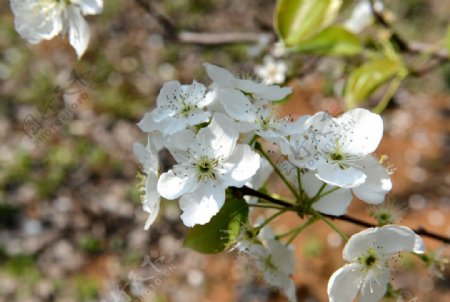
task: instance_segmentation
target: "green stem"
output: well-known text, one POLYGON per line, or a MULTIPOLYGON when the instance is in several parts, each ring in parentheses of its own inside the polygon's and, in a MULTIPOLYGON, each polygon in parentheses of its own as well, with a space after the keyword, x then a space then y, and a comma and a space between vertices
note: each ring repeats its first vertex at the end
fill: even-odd
POLYGON ((348 241, 348 237, 330 220, 319 213, 316 213, 316 215, 328 225, 337 233, 339 234, 344 241, 348 241))
POLYGON ((337 187, 333 188, 325 192, 319 196, 319 199, 338 190, 340 189, 340 187, 337 187))
POLYGON ((305 228, 317 221, 319 217, 317 216, 313 216, 310 218, 304 223, 297 228, 293 230, 293 234, 292 235, 288 240, 285 245, 288 246, 305 228))
POLYGON ((328 185, 325 183, 324 182, 314 197, 312 198, 313 202, 314 202, 319 199, 320 199, 321 195, 321 194, 326 187, 328 185))
POLYGON ((255 141, 256 141, 257 137, 256 133, 252 138, 248 144, 251 146, 252 146, 255 141))
POLYGON ((282 214, 287 210, 284 209, 282 210, 281 210, 277 212, 272 215, 260 225, 257 228, 257 229, 261 229, 266 225, 276 218, 282 214))
POLYGON ((400 84, 404 77, 403 76, 399 76, 395 78, 394 78, 389 85, 389 86, 382 98, 375 108, 373 108, 372 112, 380 114, 383 112, 389 103, 389 102, 394 95, 400 85, 400 84))
POLYGON ((295 197, 296 197, 297 201, 301 200, 299 195, 297 191, 287 179, 284 174, 283 174, 279 168, 272 160, 262 149, 260 144, 256 142, 255 145, 255 149, 259 151, 262 156, 268 161, 274 170, 286 185, 290 190, 295 197))

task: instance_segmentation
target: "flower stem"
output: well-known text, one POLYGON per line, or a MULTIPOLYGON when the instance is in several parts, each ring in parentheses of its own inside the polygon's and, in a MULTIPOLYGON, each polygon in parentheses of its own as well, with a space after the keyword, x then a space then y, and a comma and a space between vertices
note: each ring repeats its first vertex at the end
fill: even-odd
POLYGON ((319 217, 317 216, 312 216, 304 223, 297 228, 293 230, 292 229, 293 233, 292 236, 289 238, 285 245, 288 246, 305 228, 317 221, 319 217))
POLYGON ((272 160, 263 150, 258 142, 256 142, 255 145, 255 149, 259 151, 259 152, 270 164, 274 170, 286 185, 296 198, 298 202, 299 201, 301 200, 299 195, 297 191, 287 179, 285 175, 283 174, 279 168, 272 160))
POLYGON ((280 210, 272 215, 262 223, 262 224, 257 227, 257 229, 261 229, 266 225, 276 218, 282 214, 287 210, 283 209, 281 210, 280 210))
POLYGON ((325 192, 319 196, 319 199, 338 190, 340 189, 340 187, 337 187, 333 188, 325 192))
POLYGON ((337 233, 339 234, 344 241, 348 241, 348 236, 343 233, 333 222, 324 216, 319 213, 315 214, 328 225, 337 233))

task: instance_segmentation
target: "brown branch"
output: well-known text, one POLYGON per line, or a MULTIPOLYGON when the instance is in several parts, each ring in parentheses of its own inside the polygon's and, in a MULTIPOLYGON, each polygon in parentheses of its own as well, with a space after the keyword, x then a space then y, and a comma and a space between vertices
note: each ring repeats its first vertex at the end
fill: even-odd
POLYGON ((234 43, 248 43, 252 44, 267 39, 273 40, 274 38, 273 33, 266 32, 258 33, 257 32, 253 33, 231 32, 227 33, 206 33, 190 32, 184 31, 186 32, 180 32, 177 36, 177 41, 184 43, 188 43, 208 45, 233 44, 234 43))
MULTIPOLYGON (((268 195, 248 187, 244 187, 240 188, 233 188, 235 193, 239 193, 245 195, 257 197, 288 208, 293 209, 292 204, 286 202, 272 197, 268 195)), ((371 223, 365 221, 358 218, 352 217, 347 215, 337 216, 326 214, 321 214, 324 216, 336 220, 345 221, 357 225, 365 227, 378 227, 378 225, 371 223)), ((416 228, 418 229, 412 229, 417 235, 421 235, 432 239, 440 241, 447 244, 450 244, 450 238, 446 236, 442 235, 429 231, 421 227, 416 228)))
POLYGON ((240 188, 232 187, 234 194, 246 195, 251 196, 257 197, 273 203, 279 205, 289 208, 293 208, 293 205, 289 203, 282 200, 277 199, 249 187, 245 186, 244 186, 240 188))
MULTIPOLYGON (((435 59, 442 63, 449 60, 449 56, 447 52, 443 49, 435 51, 431 50, 429 45, 424 43, 416 42, 409 42, 401 36, 398 32, 394 30, 392 26, 385 18, 382 13, 378 12, 375 8, 375 0, 369 0, 372 14, 378 24, 379 24, 391 32, 391 39, 398 47, 400 51, 411 54, 415 55, 430 52, 431 58, 435 59)), ((440 65, 441 64, 433 65, 433 68, 440 65)), ((421 75, 419 71, 417 75, 421 75)), ((413 70, 413 75, 416 75, 413 70)))
POLYGON ((173 20, 159 9, 155 6, 154 1, 148 0, 136 0, 134 1, 159 23, 164 32, 164 38, 169 41, 194 44, 211 45, 229 44, 238 43, 256 43, 264 39, 269 39, 273 40, 275 36, 273 32, 261 32, 249 33, 239 32, 217 33, 203 33, 188 31, 180 31, 173 20))
POLYGON ((163 37, 169 40, 175 40, 178 34, 178 30, 174 22, 169 17, 156 7, 153 0, 135 0, 136 3, 141 7, 160 24, 164 32, 163 37))

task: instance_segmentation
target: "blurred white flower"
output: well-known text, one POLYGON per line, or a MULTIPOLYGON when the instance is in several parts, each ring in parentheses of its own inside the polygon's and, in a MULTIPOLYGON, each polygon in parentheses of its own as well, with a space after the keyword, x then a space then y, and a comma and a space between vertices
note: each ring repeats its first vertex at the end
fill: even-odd
POLYGON ((276 60, 271 56, 265 56, 263 65, 257 65, 255 68, 255 74, 262 78, 265 84, 281 84, 285 82, 286 76, 287 66, 285 62, 281 60, 276 60))
POLYGON ((275 58, 279 58, 283 56, 287 53, 287 51, 286 47, 282 41, 281 41, 274 43, 271 53, 275 58))
POLYGON ((63 1, 55 0, 10 0, 10 4, 15 17, 15 27, 17 32, 31 43, 36 44, 44 40, 50 40, 60 33, 64 34, 68 31, 69 41, 76 51, 78 58, 82 56, 86 50, 89 42, 90 32, 87 22, 84 20, 83 15, 93 15, 100 14, 103 9, 103 0, 67 0, 63 1))
MULTIPOLYGON (((374 18, 373 17, 370 1, 368 0, 360 0, 356 5, 353 10, 352 14, 350 18, 344 22, 344 26, 351 32, 358 33, 368 26, 373 23, 374 18)), ((383 2, 379 0, 376 0, 374 4, 374 8, 377 12, 381 12, 384 8, 383 2)))
POLYGON ((351 237, 345 246, 343 252, 343 257, 348 263, 333 273, 328 284, 328 294, 331 302, 352 302, 360 290, 361 293, 359 301, 364 302, 372 302, 379 301, 384 295, 387 289, 391 274, 388 265, 388 260, 401 252, 413 252, 419 254, 424 253, 424 247, 422 239, 410 229, 406 227, 393 225, 388 225, 378 228, 370 228, 356 234, 351 237))
POLYGON ((264 221, 263 217, 258 217, 256 228, 245 229, 235 247, 240 252, 245 254, 252 260, 256 267, 262 274, 263 279, 272 286, 282 289, 290 302, 297 301, 296 297, 295 284, 292 278, 295 266, 295 259, 294 250, 291 245, 287 246, 276 240, 272 230, 268 224, 261 228, 255 237, 255 231, 264 221))

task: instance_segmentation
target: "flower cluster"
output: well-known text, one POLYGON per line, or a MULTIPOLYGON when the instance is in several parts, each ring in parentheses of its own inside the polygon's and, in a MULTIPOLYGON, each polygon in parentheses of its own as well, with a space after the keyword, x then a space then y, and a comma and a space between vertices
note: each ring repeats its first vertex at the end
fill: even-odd
POLYGON ((44 40, 50 40, 60 33, 64 34, 68 32, 69 40, 70 44, 74 47, 79 58, 83 55, 87 48, 89 42, 90 34, 89 26, 82 15, 96 15, 101 13, 103 9, 103 0, 66 0, 62 1, 58 0, 10 0, 11 7, 15 17, 15 26, 16 30, 20 35, 31 43, 36 44, 44 40))
MULTIPOLYGON (((278 116, 276 108, 277 101, 285 99, 292 89, 239 78, 219 66, 204 64, 206 71, 213 82, 207 87, 195 81, 187 86, 175 81, 164 84, 156 100, 156 108, 146 114, 137 126, 148 135, 148 145, 134 144, 134 151, 143 167, 145 178, 143 185, 143 208, 149 215, 145 230, 155 221, 160 207, 161 197, 168 200, 178 199, 182 212, 181 219, 187 227, 206 226, 219 213, 226 202, 236 202, 228 199, 227 189, 231 187, 238 191, 240 187, 259 194, 246 196, 246 206, 273 207, 271 196, 263 200, 258 189, 264 189, 270 175, 275 171, 291 190, 296 199, 282 202, 283 208, 271 207, 280 211, 266 220, 259 218, 253 227, 252 218, 240 221, 240 235, 235 238, 233 245, 238 251, 248 256, 268 283, 281 289, 291 301, 296 301, 293 277, 294 271, 294 252, 290 243, 303 228, 327 215, 337 216, 344 215, 354 195, 369 204, 381 204, 392 187, 388 169, 373 155, 383 135, 383 122, 380 116, 364 109, 353 109, 336 118, 323 111, 311 116, 301 116, 296 119, 278 116), (288 209, 310 218, 305 225, 287 233, 291 238, 284 245, 279 239, 285 235, 275 236, 268 223, 288 209), (167 171, 159 171, 158 152, 164 148, 169 151, 176 163, 167 171), (261 146, 262 140, 278 146, 284 160, 275 163, 261 146)), ((409 228, 391 225, 366 230, 351 237, 344 250, 344 259, 351 262, 333 274, 329 284, 330 301, 351 301, 360 289, 362 300, 377 301, 385 294, 390 275, 387 260, 401 251, 423 253, 423 243, 409 228)))

